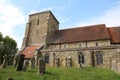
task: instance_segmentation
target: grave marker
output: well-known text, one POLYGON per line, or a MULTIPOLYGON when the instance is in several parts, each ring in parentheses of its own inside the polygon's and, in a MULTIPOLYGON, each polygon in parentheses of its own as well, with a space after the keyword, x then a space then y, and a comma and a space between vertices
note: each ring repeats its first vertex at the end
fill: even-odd
POLYGON ((25 55, 23 54, 22 54, 18 56, 20 57, 19 58, 17 67, 16 71, 22 71, 23 67, 24 59, 25 55))
POLYGON ((38 69, 39 67, 38 72, 38 74, 41 75, 45 74, 45 68, 46 70, 45 61, 43 58, 39 58, 39 62, 38 69))

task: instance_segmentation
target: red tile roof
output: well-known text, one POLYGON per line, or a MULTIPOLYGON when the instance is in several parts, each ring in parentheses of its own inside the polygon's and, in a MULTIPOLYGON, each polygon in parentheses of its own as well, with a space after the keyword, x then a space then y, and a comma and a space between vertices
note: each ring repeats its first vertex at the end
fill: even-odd
POLYGON ((26 55, 25 56, 25 58, 32 58, 34 55, 35 50, 40 46, 36 45, 31 45, 33 46, 29 46, 25 48, 22 52, 22 54, 26 55))
POLYGON ((87 26, 85 27, 73 28, 69 29, 61 30, 56 31, 52 37, 49 43, 50 44, 64 43, 77 42, 86 41, 101 40, 106 39, 110 39, 110 37, 106 27, 105 24, 100 24, 98 25, 87 26))
POLYGON ((110 35, 111 39, 111 43, 120 43, 120 27, 110 27, 112 28, 108 28, 108 31, 110 35))

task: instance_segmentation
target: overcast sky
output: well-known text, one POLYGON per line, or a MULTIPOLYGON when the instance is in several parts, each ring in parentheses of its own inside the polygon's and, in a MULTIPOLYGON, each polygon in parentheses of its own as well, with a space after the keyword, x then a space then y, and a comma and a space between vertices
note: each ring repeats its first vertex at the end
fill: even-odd
POLYGON ((111 27, 120 26, 120 0, 0 0, 0 31, 4 36, 8 35, 17 41, 19 49, 21 45, 24 35, 26 24, 28 17, 29 14, 38 12, 46 10, 51 10, 60 23, 59 28, 62 29, 74 27, 78 27, 90 25, 99 24, 106 24, 107 27, 111 27))

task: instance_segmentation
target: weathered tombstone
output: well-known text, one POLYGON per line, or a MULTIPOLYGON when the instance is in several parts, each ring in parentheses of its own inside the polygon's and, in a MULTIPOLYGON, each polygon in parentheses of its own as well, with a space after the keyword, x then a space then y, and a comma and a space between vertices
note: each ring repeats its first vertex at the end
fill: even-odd
POLYGON ((115 71, 117 71, 117 67, 116 60, 115 61, 113 58, 112 63, 111 69, 115 71))
POLYGON ((2 68, 5 68, 7 64, 6 61, 7 61, 7 57, 6 53, 3 57, 4 60, 3 61, 2 68))
POLYGON ((55 53, 53 53, 53 67, 55 67, 55 53))
POLYGON ((117 70, 120 74, 120 62, 118 63, 117 64, 117 69, 119 70, 117 70))
POLYGON ((39 67, 38 72, 38 74, 41 75, 45 74, 46 67, 45 62, 46 61, 42 58, 39 58, 39 62, 38 69, 39 67))
POLYGON ((72 67, 72 60, 70 56, 67 58, 67 67, 72 67))
POLYGON ((55 67, 59 67, 59 58, 56 58, 55 61, 55 67))
POLYGON ((28 63, 30 62, 26 61, 25 62, 23 66, 23 71, 26 71, 27 69, 28 63))
POLYGON ((19 59, 18 62, 19 60, 17 67, 16 71, 17 70, 18 71, 22 71, 23 67, 24 59, 25 55, 24 54, 20 54, 22 55, 19 55, 19 59))
POLYGON ((18 63, 18 55, 15 55, 14 60, 14 67, 16 67, 18 63))
POLYGON ((34 56, 31 60, 31 68, 35 68, 35 59, 34 56))

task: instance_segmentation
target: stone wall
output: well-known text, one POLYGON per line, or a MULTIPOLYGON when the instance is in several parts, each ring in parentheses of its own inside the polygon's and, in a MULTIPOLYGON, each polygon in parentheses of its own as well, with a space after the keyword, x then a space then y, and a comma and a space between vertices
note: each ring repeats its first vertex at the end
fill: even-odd
POLYGON ((48 49, 53 49, 51 50, 60 49, 67 49, 76 48, 80 48, 93 47, 97 47, 106 46, 110 46, 110 40, 101 40, 97 41, 92 41, 84 42, 70 43, 59 44, 49 45, 48 49))
MULTIPOLYGON (((58 52, 60 51, 55 52, 55 51, 48 52, 49 54, 49 63, 47 63, 47 66, 50 67, 54 67, 55 65, 54 60, 58 58, 59 58, 59 66, 62 67, 67 67, 66 64, 66 58, 71 57, 72 61, 72 67, 79 67, 78 58, 78 52, 82 52, 84 55, 84 63, 82 65, 83 67, 92 66, 92 65, 91 50, 87 50, 83 51, 66 51, 58 52), (55 58, 54 56, 55 53, 55 58)), ((94 62, 96 67, 100 67, 111 68, 112 66, 112 60, 117 59, 120 57, 118 52, 117 49, 110 49, 106 50, 94 50, 94 59, 95 61, 94 62), (97 51, 101 51, 102 53, 103 59, 103 63, 98 65, 97 62, 96 57, 96 53, 97 51)), ((43 55, 45 54, 44 52, 43 55)))

